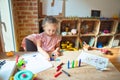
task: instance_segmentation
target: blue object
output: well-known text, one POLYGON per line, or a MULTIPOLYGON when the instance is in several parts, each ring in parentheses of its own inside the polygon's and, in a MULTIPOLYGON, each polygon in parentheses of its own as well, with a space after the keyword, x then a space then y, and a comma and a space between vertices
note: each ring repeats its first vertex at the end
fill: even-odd
POLYGON ((70 61, 68 61, 68 65, 67 66, 69 70, 70 68, 70 61))
POLYGON ((50 61, 54 61, 54 58, 52 57, 50 57, 50 61))
POLYGON ((0 68, 7 62, 4 60, 2 61, 0 61, 0 68))
POLYGON ((81 58, 79 61, 79 68, 81 65, 81 58))
POLYGON ((14 77, 14 80, 32 80, 34 74, 30 71, 26 70, 22 70, 22 71, 17 72, 14 77), (25 77, 22 75, 27 75, 25 77))
POLYGON ((102 42, 98 42, 97 44, 97 48, 102 48, 103 47, 102 42))

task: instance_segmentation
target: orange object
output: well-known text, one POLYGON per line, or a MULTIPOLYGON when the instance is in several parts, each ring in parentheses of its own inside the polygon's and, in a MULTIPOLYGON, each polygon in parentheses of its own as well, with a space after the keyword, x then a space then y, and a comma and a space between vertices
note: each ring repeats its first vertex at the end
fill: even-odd
POLYGON ((8 52, 5 54, 9 57, 14 55, 12 51, 8 52))

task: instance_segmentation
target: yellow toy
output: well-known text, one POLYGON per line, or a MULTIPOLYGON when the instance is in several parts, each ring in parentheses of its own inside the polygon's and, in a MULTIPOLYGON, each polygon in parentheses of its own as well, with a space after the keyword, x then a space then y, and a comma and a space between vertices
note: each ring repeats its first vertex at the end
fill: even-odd
POLYGON ((63 50, 70 50, 75 51, 79 49, 72 47, 73 45, 73 43, 71 43, 68 41, 64 42, 66 43, 62 42, 61 46, 63 50))

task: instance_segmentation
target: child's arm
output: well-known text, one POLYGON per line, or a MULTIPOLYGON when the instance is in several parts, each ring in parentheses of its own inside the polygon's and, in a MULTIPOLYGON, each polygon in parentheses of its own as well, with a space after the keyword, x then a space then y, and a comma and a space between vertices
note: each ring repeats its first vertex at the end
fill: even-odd
POLYGON ((44 55, 49 61, 50 59, 50 57, 47 52, 42 49, 41 46, 41 41, 39 40, 37 40, 37 47, 38 51, 44 55))
POLYGON ((57 45, 56 43, 55 51, 54 49, 53 53, 58 56, 59 54, 60 56, 60 43, 59 43, 57 45))

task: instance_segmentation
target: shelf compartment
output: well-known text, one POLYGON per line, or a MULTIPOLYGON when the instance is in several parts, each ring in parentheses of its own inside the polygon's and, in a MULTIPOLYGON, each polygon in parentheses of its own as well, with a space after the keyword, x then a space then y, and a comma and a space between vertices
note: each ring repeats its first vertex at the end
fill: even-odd
MULTIPOLYGON (((95 46, 96 42, 96 37, 94 36, 80 36, 80 41, 81 39, 82 43, 85 42, 92 47, 95 46)), ((83 44, 79 44, 81 45, 83 44)))
POLYGON ((80 35, 89 35, 89 34, 93 35, 97 35, 99 31, 99 29, 100 21, 97 19, 82 19, 80 27, 80 35))
POLYGON ((120 35, 115 35, 112 45, 112 47, 120 47, 120 35))
POLYGON ((117 27, 116 34, 120 34, 120 22, 119 22, 117 27))
POLYGON ((74 20, 64 19, 65 20, 61 20, 60 23, 60 33, 61 35, 64 31, 66 36, 67 35, 72 36, 73 35, 73 36, 78 34, 78 30, 77 32, 78 28, 78 20, 74 20), (72 29, 76 29, 76 34, 73 34, 71 32, 72 29))
POLYGON ((99 34, 115 34, 117 25, 118 25, 118 21, 114 20, 101 20, 101 21, 100 27, 99 34))
POLYGON ((114 38, 113 36, 98 36, 97 40, 96 47, 101 48, 107 47, 108 48, 112 47, 112 43, 114 38))
POLYGON ((78 51, 79 47, 79 41, 77 37, 62 37, 62 40, 60 44, 61 48, 61 49, 68 50, 72 50, 77 49, 78 51))

